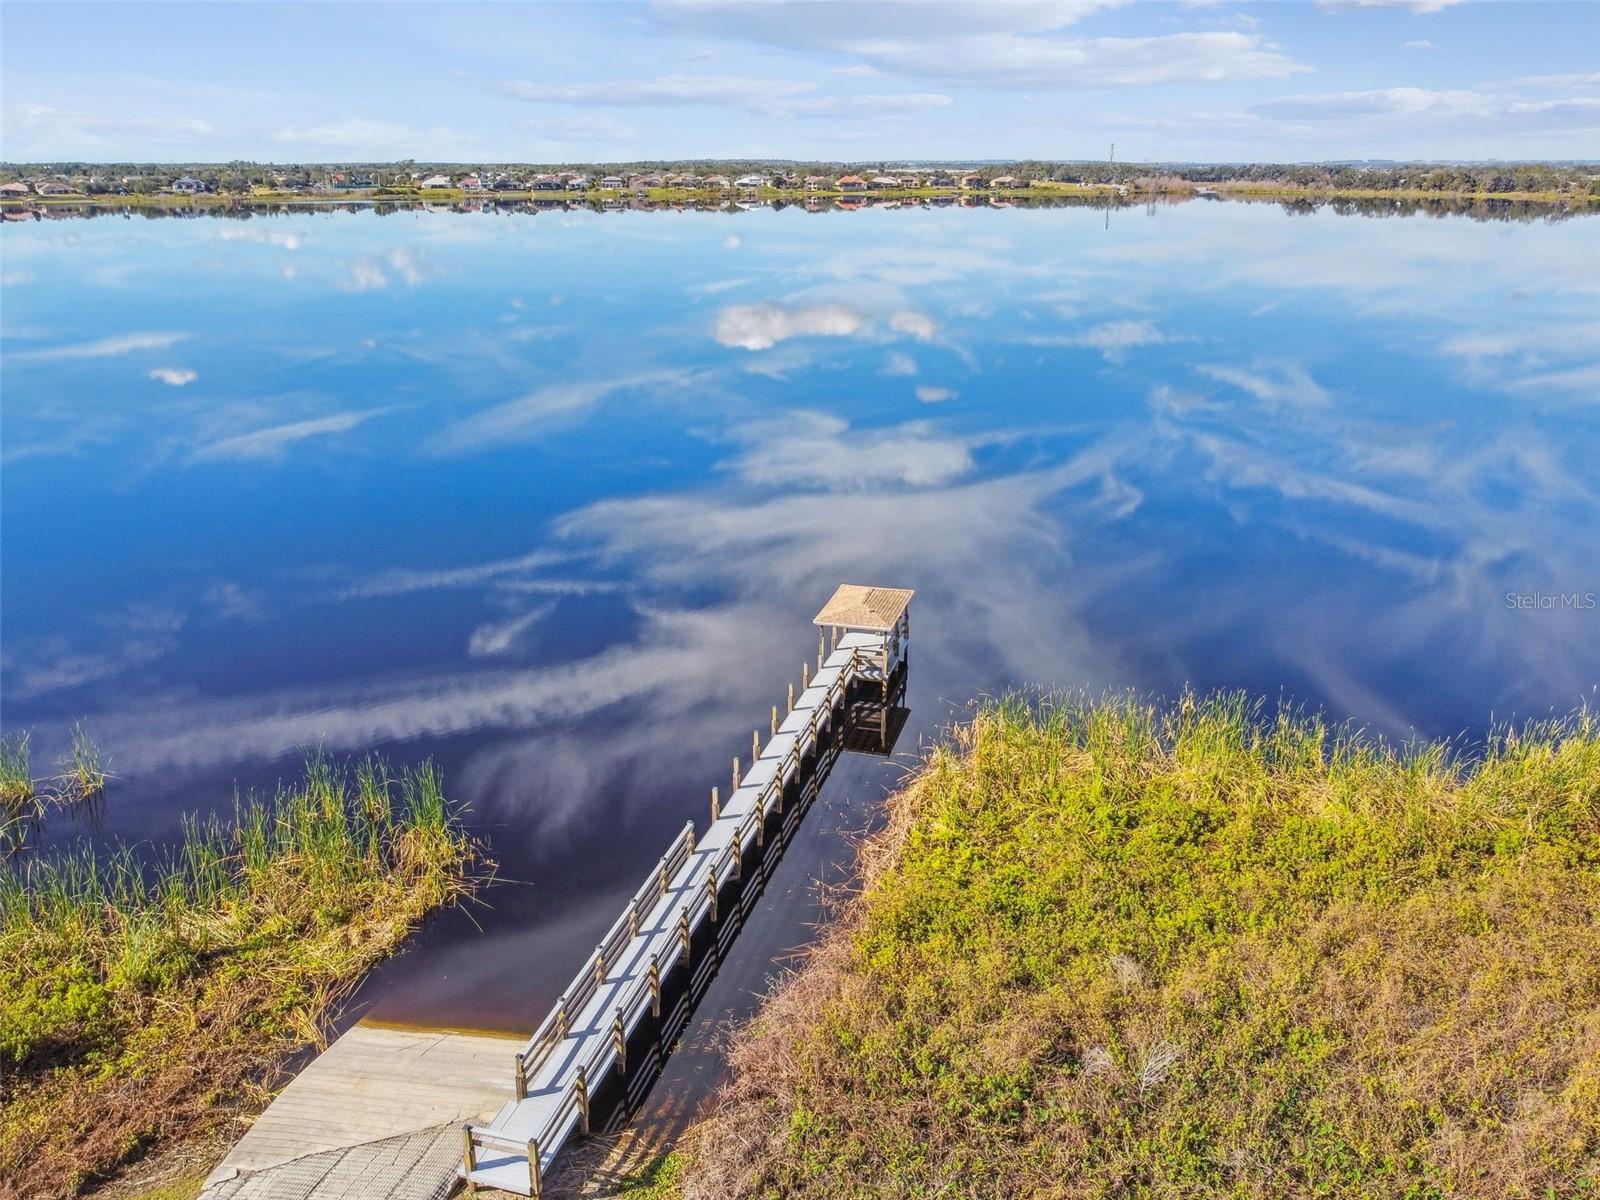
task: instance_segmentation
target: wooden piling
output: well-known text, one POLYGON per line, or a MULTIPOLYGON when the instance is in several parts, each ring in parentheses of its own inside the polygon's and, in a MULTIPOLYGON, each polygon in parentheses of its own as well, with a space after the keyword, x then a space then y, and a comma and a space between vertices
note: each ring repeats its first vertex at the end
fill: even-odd
POLYGON ((718 788, 712 786, 711 793, 711 820, 714 822, 720 819, 720 804, 718 788))

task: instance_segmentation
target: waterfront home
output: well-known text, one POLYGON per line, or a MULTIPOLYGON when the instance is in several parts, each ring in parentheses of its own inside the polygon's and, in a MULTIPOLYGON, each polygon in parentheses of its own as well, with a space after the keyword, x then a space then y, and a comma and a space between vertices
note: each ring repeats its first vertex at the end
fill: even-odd
POLYGON ((759 188, 763 186, 765 181, 760 175, 752 174, 748 174, 738 178, 735 182, 735 185, 740 188, 759 188))
POLYGON ((425 189, 446 189, 451 187, 451 180, 447 175, 435 174, 421 180, 419 187, 425 189))
POLYGON ((812 175, 805 178, 804 185, 806 192, 815 192, 829 190, 833 187, 832 182, 828 177, 812 175))
POLYGON ((994 178, 990 183, 990 188, 1026 188, 1029 184, 1029 180, 1007 175, 994 178))
POLYGON ((462 190, 470 192, 478 192, 483 190, 483 183, 480 177, 476 174, 468 174, 459 181, 458 185, 462 190))
POLYGON ((625 186, 624 180, 619 176, 613 175, 609 175, 602 178, 600 185, 602 189, 615 190, 619 190, 625 186))
POLYGON ((980 188, 984 186, 984 180, 981 175, 974 173, 969 173, 961 176, 959 185, 962 189, 971 190, 980 188))
POLYGON ((869 186, 874 190, 894 189, 901 186, 900 180, 896 177, 886 176, 880 176, 869 179, 869 186))
POLYGON ((582 191, 587 189, 589 185, 589 178, 585 175, 575 175, 567 180, 565 186, 567 191, 582 191))
POLYGON ((847 175, 838 179, 835 186, 839 191, 847 193, 855 193, 866 192, 868 185, 864 178, 854 175, 847 175))
POLYGON ((713 175, 707 177, 704 181, 704 186, 708 188, 715 188, 721 191, 729 191, 732 185, 728 177, 721 175, 713 175))
POLYGON ((920 176, 908 173, 900 175, 898 180, 900 188, 913 189, 922 186, 922 180, 920 176))
POLYGON ((20 181, 12 181, 0 185, 0 196, 14 197, 30 195, 29 185, 20 181))
POLYGON ((561 191, 565 186, 560 178, 553 174, 539 174, 534 177, 531 183, 531 190, 540 191, 561 191))
MULTIPOLYGON (((173 193, 191 195, 205 193, 207 188, 204 182, 191 176, 183 176, 173 182, 170 189, 173 193)), ((40 194, 49 194, 41 187, 40 194)), ((70 192, 70 188, 63 190, 70 192)))
POLYGON ((948 174, 942 173, 935 173, 928 178, 927 182, 928 186, 939 188, 948 188, 956 186, 956 180, 948 174))

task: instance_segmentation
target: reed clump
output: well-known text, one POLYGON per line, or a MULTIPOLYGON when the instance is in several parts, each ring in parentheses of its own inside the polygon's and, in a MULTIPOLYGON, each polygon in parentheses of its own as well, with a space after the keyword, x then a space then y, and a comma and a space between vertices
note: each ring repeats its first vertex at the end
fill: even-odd
POLYGON ((731 1047, 733 1078, 714 1113, 681 1143, 677 1189, 685 1200, 743 1197, 1454 1197, 1567 1199, 1600 1195, 1600 724, 1593 714, 1495 734, 1470 756, 1438 743, 1395 747, 1308 716, 1275 716, 1231 694, 1161 707, 1130 700, 1003 702, 979 712, 891 801, 889 826, 861 849, 862 885, 806 964, 780 987, 731 1047))
POLYGON ((39 816, 40 804, 30 766, 29 733, 0 735, 0 857, 22 843, 28 825, 39 816))
POLYGON ((97 856, 86 851, 15 862, 0 868, 0 1194, 71 1195, 149 1150, 207 1132, 265 1102, 288 1055, 320 1040, 335 1006, 371 965, 394 950, 425 914, 468 893, 474 855, 430 763, 395 773, 373 757, 347 771, 319 755, 307 762, 304 780, 266 800, 237 798, 232 820, 191 819, 177 848, 149 863, 127 850, 97 856))

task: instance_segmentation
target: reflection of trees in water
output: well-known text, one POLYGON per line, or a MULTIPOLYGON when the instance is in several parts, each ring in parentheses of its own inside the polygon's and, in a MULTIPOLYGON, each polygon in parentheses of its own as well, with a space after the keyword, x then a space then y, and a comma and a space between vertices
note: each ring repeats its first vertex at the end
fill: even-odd
MULTIPOLYGON (((1098 211, 1164 207, 1190 203, 1245 203, 1277 205, 1290 214, 1309 214, 1326 209, 1346 217, 1460 216, 1479 221, 1551 221, 1597 214, 1595 207, 1571 207, 1562 202, 1464 197, 1384 197, 1195 195, 1134 193, 1126 196, 1008 196, 999 204, 984 196, 921 197, 884 202, 869 197, 851 198, 841 206, 832 199, 778 200, 759 205, 777 211, 790 208, 811 212, 944 208, 1092 209, 1098 211)), ((336 212, 368 212, 383 216, 416 210, 481 215, 535 214, 545 212, 697 211, 734 213, 748 210, 730 202, 635 199, 608 203, 561 199, 510 200, 489 198, 445 203, 381 200, 376 201, 239 203, 220 205, 109 206, 67 205, 7 212, 7 220, 119 218, 251 220, 260 217, 326 214, 336 212)))

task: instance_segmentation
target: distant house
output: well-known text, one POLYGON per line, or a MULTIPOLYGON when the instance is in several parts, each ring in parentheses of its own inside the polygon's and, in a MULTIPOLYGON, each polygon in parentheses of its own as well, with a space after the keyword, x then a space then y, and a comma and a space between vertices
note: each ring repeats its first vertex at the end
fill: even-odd
POLYGON ((804 185, 806 192, 815 192, 829 190, 833 187, 832 181, 827 177, 814 175, 805 177, 804 185))
POLYGON ((990 182, 989 187, 994 188, 1012 189, 1028 187, 1029 181, 1016 177, 1007 175, 994 178, 990 182))
POLYGON ((968 173, 960 177, 959 185, 962 189, 969 190, 977 189, 983 187, 985 182, 981 175, 974 173, 968 173))
POLYGON ((920 176, 913 174, 901 174, 898 181, 901 188, 912 189, 922 186, 923 181, 920 176))
POLYGON ((658 189, 665 186, 662 175, 651 174, 636 177, 633 181, 634 189, 658 189))
POLYGON ((531 183, 531 190, 538 191, 562 191, 565 186, 562 180, 554 174, 539 174, 534 177, 531 183))
POLYGON ((458 180, 458 185, 462 190, 470 192, 478 192, 483 190, 483 183, 480 177, 476 174, 469 174, 458 180))
POLYGON ((735 186, 742 188, 759 188, 763 186, 765 182, 760 175, 752 174, 748 174, 738 178, 735 182, 735 186))
MULTIPOLYGON (((205 193, 208 189, 203 181, 189 176, 177 178, 172 184, 170 190, 176 194, 192 195, 205 193)), ((44 195, 42 187, 40 193, 44 195)))
POLYGON ((939 188, 947 188, 956 186, 956 180, 952 176, 942 173, 935 173, 928 178, 927 182, 928 186, 939 188))
POLYGON ((425 189, 447 189, 451 187, 451 179, 445 175, 435 174, 421 180, 419 187, 425 189))
POLYGON ((602 178, 600 185, 602 189, 615 190, 625 187, 625 181, 619 176, 613 175, 609 175, 602 178))
POLYGON ((727 191, 733 186, 728 177, 720 175, 713 175, 705 178, 703 182, 706 188, 715 188, 722 191, 727 191))
POLYGON ((899 188, 901 184, 899 178, 888 176, 880 176, 869 179, 869 187, 874 190, 881 190, 899 188))
POLYGON ((12 181, 0 185, 0 195, 10 197, 27 196, 30 192, 29 185, 20 181, 12 181))
POLYGON ((567 180, 565 186, 568 191, 582 191, 587 189, 589 185, 589 178, 585 175, 576 175, 567 180))
POLYGON ((849 175, 839 178, 836 182, 837 190, 847 193, 858 193, 865 192, 868 187, 867 181, 862 177, 854 175, 849 175))

